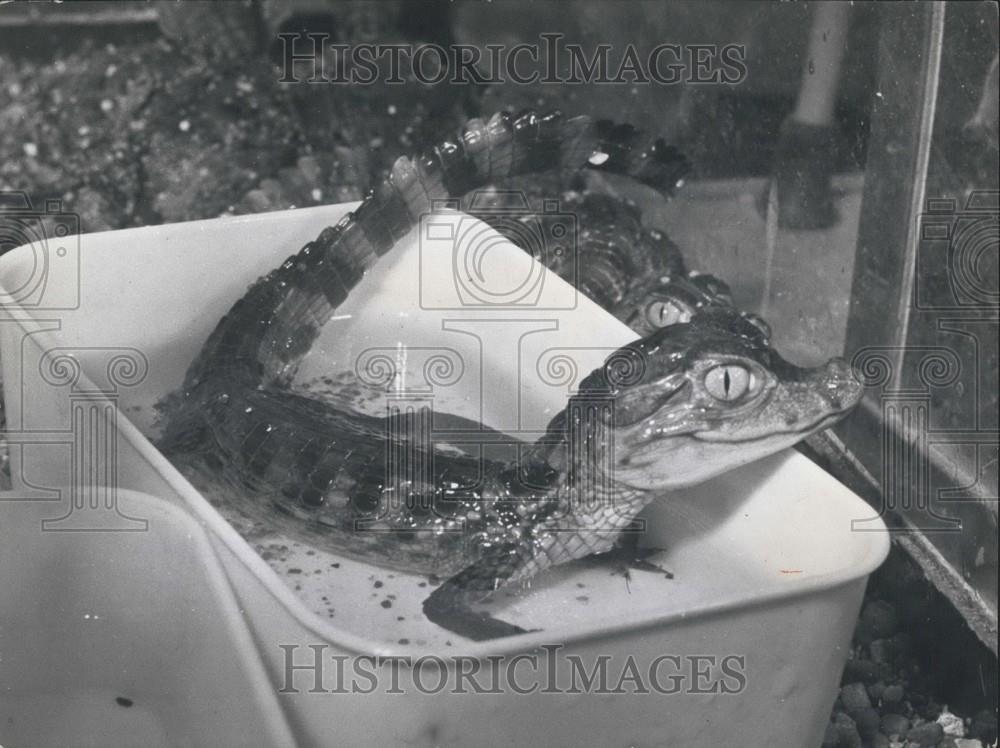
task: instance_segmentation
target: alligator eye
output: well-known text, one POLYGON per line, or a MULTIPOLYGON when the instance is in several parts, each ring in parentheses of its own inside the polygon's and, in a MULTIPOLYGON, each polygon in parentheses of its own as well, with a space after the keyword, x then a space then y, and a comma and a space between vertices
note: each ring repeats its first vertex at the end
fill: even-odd
POLYGON ((706 390, 716 399, 728 402, 733 401, 743 396, 754 385, 754 377, 747 369, 740 366, 730 365, 722 365, 709 370, 705 376, 704 383, 706 390))
POLYGON ((645 314, 648 323, 657 328, 661 328, 690 321, 690 313, 674 301, 667 301, 654 301, 647 306, 645 314))

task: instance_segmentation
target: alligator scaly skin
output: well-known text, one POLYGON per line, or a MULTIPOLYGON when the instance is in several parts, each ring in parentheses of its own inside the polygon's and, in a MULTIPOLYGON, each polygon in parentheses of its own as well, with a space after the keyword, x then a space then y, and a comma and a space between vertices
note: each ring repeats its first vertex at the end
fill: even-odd
MULTIPOLYGON (((604 309, 613 309, 622 302, 637 280, 686 275, 684 259, 679 249, 662 231, 647 228, 642 224, 640 211, 634 204, 613 196, 590 190, 580 174, 557 173, 530 180, 521 179, 490 192, 477 192, 463 202, 463 209, 488 223, 604 309), (543 209, 546 203, 559 211, 574 216, 577 226, 576 244, 563 253, 546 252, 536 241, 529 244, 525 238, 541 236, 546 217, 543 209), (527 209, 518 210, 517 200, 527 204, 527 209), (518 230, 514 222, 522 224, 527 230, 518 230)), ((686 163, 679 160, 677 172, 680 177, 687 171, 686 163)))
MULTIPOLYGON (((863 389, 841 359, 809 370, 793 366, 769 346, 766 328, 714 298, 685 324, 654 324, 651 334, 617 351, 585 379, 541 440, 513 460, 480 459, 432 447, 402 419, 375 418, 289 391, 288 385, 323 325, 371 265, 397 245, 439 198, 458 196, 484 184, 526 172, 589 165, 668 190, 677 182, 678 157, 660 141, 644 147, 635 130, 585 119, 530 114, 471 121, 458 139, 447 141, 414 159, 398 159, 390 176, 361 206, 254 285, 218 324, 188 372, 181 391, 164 406, 167 421, 161 446, 167 452, 201 448, 244 487, 243 501, 323 540, 322 546, 384 565, 452 575, 423 602, 427 619, 476 640, 524 632, 470 607, 504 585, 529 579, 547 567, 609 550, 643 507, 667 489, 693 484, 787 447, 837 420, 859 402, 863 389), (390 486, 384 466, 399 463, 399 457, 430 468, 390 486)), ((597 250, 591 269, 621 297, 630 290, 611 240, 597 250)), ((698 283, 692 283, 693 297, 704 295, 698 283)))
MULTIPOLYGON (((689 269, 680 248, 661 230, 644 226, 639 208, 626 198, 591 190, 581 172, 558 172, 535 177, 510 180, 463 199, 462 209, 486 221, 513 243, 536 258, 594 302, 642 335, 670 324, 688 321, 697 310, 722 307, 734 308, 729 285, 713 275, 689 269), (562 254, 540 251, 539 242, 525 240, 541 235, 546 203, 576 217, 578 236, 572 251, 562 254), (512 221, 529 226, 529 231, 517 230, 512 221)), ((678 172, 682 177, 687 169, 679 161, 678 172)), ((765 329, 764 321, 754 318, 765 329)))
MULTIPOLYGON (((659 189, 672 190, 687 163, 661 141, 645 142, 634 129, 579 117, 565 120, 558 112, 543 116, 528 112, 514 118, 499 113, 487 122, 472 119, 458 138, 443 142, 414 159, 397 159, 390 176, 353 212, 255 283, 218 324, 189 370, 181 391, 167 403, 162 450, 207 449, 247 490, 247 500, 324 538, 326 546, 384 565, 454 576, 424 608, 433 620, 486 595, 505 583, 531 577, 543 568, 611 548, 615 530, 624 526, 652 496, 621 488, 601 513, 578 517, 567 511, 566 472, 547 465, 550 446, 540 445, 520 466, 435 453, 433 475, 401 496, 385 485, 386 420, 351 412, 289 391, 286 387, 323 326, 369 268, 394 247, 441 198, 459 196, 490 182, 530 172, 583 166, 626 175, 659 189), (554 522, 562 532, 549 532, 554 522), (595 532, 594 522, 608 532, 595 532)), ((504 628, 490 619, 489 635, 515 632, 504 628)), ((401 446, 419 451, 427 448, 403 438, 401 446)), ((474 615, 466 634, 476 635, 474 615)))

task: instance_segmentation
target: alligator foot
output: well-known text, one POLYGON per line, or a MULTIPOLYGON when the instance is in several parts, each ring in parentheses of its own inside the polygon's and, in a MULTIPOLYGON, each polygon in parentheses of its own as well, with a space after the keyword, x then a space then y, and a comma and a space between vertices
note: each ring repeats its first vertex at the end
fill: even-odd
POLYGON ((454 633, 475 641, 480 641, 526 633, 531 630, 497 619, 484 612, 477 612, 467 608, 463 609, 439 605, 432 594, 423 604, 424 613, 430 621, 454 633))
POLYGON ((664 551, 666 549, 656 548, 637 548, 632 550, 632 555, 624 559, 626 566, 623 574, 628 578, 628 574, 630 570, 658 573, 664 574, 667 579, 673 579, 675 574, 663 567, 649 561, 648 558, 664 551))
POLYGON ((610 562, 612 569, 612 575, 623 576, 628 587, 632 577, 631 572, 636 571, 650 572, 663 574, 667 579, 673 579, 675 575, 671 571, 648 560, 652 556, 665 552, 662 548, 638 546, 638 535, 627 533, 622 535, 618 542, 610 551, 590 557, 593 562, 606 565, 610 562))
POLYGON ((477 641, 528 633, 527 629, 497 619, 486 613, 473 611, 470 606, 487 598, 501 587, 515 580, 519 574, 534 570, 538 565, 530 546, 511 544, 495 546, 478 561, 447 580, 423 602, 423 612, 430 621, 464 637, 477 641))

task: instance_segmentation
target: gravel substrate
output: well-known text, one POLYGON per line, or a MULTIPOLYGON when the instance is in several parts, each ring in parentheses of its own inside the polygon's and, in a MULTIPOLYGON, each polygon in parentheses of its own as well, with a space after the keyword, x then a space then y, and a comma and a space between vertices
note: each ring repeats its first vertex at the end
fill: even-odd
POLYGON ((997 713, 995 708, 997 689, 996 661, 944 599, 932 588, 905 553, 894 547, 887 562, 872 576, 854 635, 850 657, 842 674, 841 687, 823 742, 823 748, 982 748, 993 745, 997 739, 997 713))

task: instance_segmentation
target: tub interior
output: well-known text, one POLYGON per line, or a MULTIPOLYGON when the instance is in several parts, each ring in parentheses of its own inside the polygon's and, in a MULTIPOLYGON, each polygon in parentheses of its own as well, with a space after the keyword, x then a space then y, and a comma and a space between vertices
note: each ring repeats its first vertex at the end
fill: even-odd
MULTIPOLYGON (((555 276, 545 274, 539 297, 529 305, 456 305, 445 309, 455 278, 448 256, 434 261, 417 231, 386 261, 368 274, 329 323, 301 368, 295 385, 326 397, 348 397, 374 413, 384 413, 387 399, 407 401, 489 425, 525 441, 533 441, 560 408, 576 382, 635 334, 555 276), (358 381, 373 356, 383 356, 396 370, 387 387, 358 381), (432 369, 435 355, 452 361, 449 369, 432 369)), ((646 510, 643 545, 662 550, 650 559, 674 575, 632 571, 627 580, 612 563, 580 562, 549 571, 532 581, 531 590, 500 594, 491 606, 497 616, 527 628, 576 634, 655 622, 815 590, 867 574, 885 555, 880 523, 867 505, 801 455, 787 451, 697 486, 661 497, 646 510)), ((81 236, 79 308, 61 312, 56 331, 27 338, 14 417, 25 423, 47 421, 42 402, 67 395, 36 375, 41 348, 54 343, 73 351, 87 373, 100 369, 109 349, 132 346, 148 360, 148 373, 139 384, 116 391, 121 411, 145 435, 156 435, 156 402, 177 387, 205 337, 247 286, 353 207, 335 206, 81 236)), ((307 546, 240 515, 239 502, 194 461, 185 474, 202 493, 193 499, 203 520, 219 510, 239 527, 250 544, 239 552, 264 556, 275 575, 267 583, 291 588, 298 601, 295 614, 334 636, 344 630, 381 648, 413 645, 437 650, 456 645, 455 637, 426 623, 419 606, 435 583, 423 576, 357 562, 307 546)), ((503 289, 518 281, 523 253, 509 245, 491 248, 503 289)), ((52 448, 33 444, 22 448, 20 472, 36 481, 52 467, 52 448)), ((0 284, 25 274, 29 256, 22 248, 0 259, 0 284)), ((153 454, 151 445, 140 439, 130 446, 140 454, 153 454)), ((23 326, 37 325, 37 312, 23 326)), ((451 222, 472 220, 455 214, 451 222)))
POLYGON ((142 520, 144 527, 133 532, 60 531, 42 523, 67 513, 55 502, 17 500, 17 494, 0 494, 3 523, 0 529, 0 650, 4 655, 0 674, 0 740, 5 745, 152 746, 249 744, 262 738, 273 745, 290 745, 290 734, 259 657, 204 531, 186 512, 159 499, 123 489, 118 498, 121 512, 142 520))

